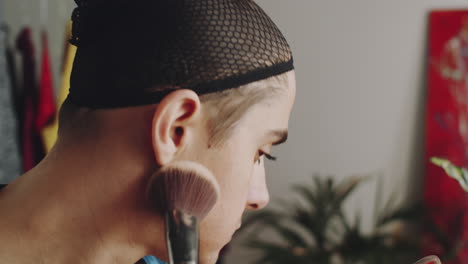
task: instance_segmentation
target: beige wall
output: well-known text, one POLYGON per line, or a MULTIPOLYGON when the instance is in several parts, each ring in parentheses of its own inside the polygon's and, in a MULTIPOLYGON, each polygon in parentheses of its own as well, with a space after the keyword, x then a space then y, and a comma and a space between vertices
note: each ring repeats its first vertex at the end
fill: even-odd
POLYGON ((70 17, 75 4, 73 0, 0 0, 0 2, 4 2, 0 6, 3 17, 11 29, 10 40, 11 45, 14 45, 15 38, 24 26, 29 26, 33 29, 33 34, 36 51, 36 59, 40 69, 40 55, 42 45, 40 40, 41 30, 45 28, 47 30, 49 39, 49 49, 52 62, 52 68, 54 75, 54 82, 56 89, 60 82, 60 71, 64 45, 66 24, 70 17))
MULTIPOLYGON (((290 141, 272 153, 280 157, 276 164, 269 163, 267 170, 270 189, 273 197, 290 199, 294 196, 288 189, 289 184, 306 182, 313 173, 332 174, 339 178, 355 174, 374 173, 382 175, 385 188, 381 194, 386 200, 392 191, 396 191, 400 200, 416 199, 420 190, 422 167, 424 104, 425 97, 424 74, 427 16, 429 9, 438 8, 468 7, 466 0, 272 0, 258 0, 259 4, 267 10, 285 33, 294 50, 298 83, 298 95, 290 126, 290 141)), ((370 230, 374 207, 375 183, 370 182, 357 191, 355 198, 349 201, 348 208, 350 215, 359 210, 364 215, 363 224, 365 229, 370 230)), ((235 243, 228 263, 250 263, 246 252, 239 250, 239 243, 235 243)))

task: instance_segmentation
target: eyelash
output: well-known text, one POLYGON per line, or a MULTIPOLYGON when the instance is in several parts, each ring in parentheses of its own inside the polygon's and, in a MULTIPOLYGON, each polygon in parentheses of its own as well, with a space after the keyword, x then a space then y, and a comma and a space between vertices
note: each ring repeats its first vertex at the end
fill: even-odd
POLYGON ((258 159, 255 161, 258 163, 260 163, 260 159, 263 155, 264 156, 268 159, 274 161, 278 160, 277 159, 277 157, 275 157, 269 154, 262 151, 260 151, 258 153, 259 155, 258 159))

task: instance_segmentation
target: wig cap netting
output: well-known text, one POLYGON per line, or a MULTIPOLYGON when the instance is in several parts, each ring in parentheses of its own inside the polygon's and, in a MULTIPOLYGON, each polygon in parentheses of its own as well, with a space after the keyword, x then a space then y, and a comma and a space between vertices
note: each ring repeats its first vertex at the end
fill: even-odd
POLYGON ((251 0, 75 0, 78 6, 72 14, 73 26, 72 37, 70 42, 78 47, 72 72, 69 99, 75 105, 96 108, 123 107, 156 103, 175 89, 182 88, 192 89, 200 95, 232 88, 293 70, 293 61, 290 47, 278 28, 261 8, 251 0))

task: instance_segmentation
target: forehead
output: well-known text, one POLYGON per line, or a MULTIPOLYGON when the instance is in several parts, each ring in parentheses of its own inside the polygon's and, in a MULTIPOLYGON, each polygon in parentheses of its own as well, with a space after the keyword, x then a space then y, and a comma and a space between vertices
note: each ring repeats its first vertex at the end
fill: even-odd
POLYGON ((256 104, 247 115, 244 121, 246 126, 253 131, 261 132, 265 130, 287 130, 291 111, 295 100, 296 88, 295 74, 293 70, 287 73, 287 87, 282 87, 282 92, 279 93, 266 104, 256 104))

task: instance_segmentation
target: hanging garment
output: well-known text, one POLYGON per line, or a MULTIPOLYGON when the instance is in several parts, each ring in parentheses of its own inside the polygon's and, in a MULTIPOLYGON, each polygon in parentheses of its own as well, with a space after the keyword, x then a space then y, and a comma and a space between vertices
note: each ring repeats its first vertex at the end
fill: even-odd
MULTIPOLYGON (((42 32, 42 70, 40 78, 39 89, 38 109, 36 119, 36 130, 42 133, 43 129, 54 122, 56 114, 56 107, 55 102, 53 85, 52 76, 48 46, 47 32, 42 32)), ((46 139, 42 136, 43 145, 46 146, 46 139)))
POLYGON ((44 152, 40 133, 37 129, 36 122, 38 106, 38 91, 35 76, 35 65, 36 67, 34 56, 35 54, 32 39, 31 28, 24 28, 19 35, 17 39, 17 49, 21 52, 23 64, 22 87, 22 100, 19 105, 21 113, 20 121, 22 125, 21 133, 22 147, 23 173, 34 167, 44 156, 44 152))
POLYGON ((14 106, 13 97, 11 93, 11 81, 8 74, 8 66, 6 58, 7 36, 6 27, 2 26, 2 30, 0 30, 0 183, 8 183, 21 174, 21 169, 19 149, 17 142, 17 122, 14 111, 14 106))
MULTIPOLYGON (((65 100, 67 96, 70 85, 70 77, 72 69, 73 62, 76 51, 76 47, 67 42, 71 35, 71 22, 67 25, 64 57, 62 68, 61 85, 59 89, 58 94, 57 100, 56 109, 60 109, 60 107, 65 100)), ((51 149, 57 138, 58 126, 58 112, 53 122, 49 125, 43 128, 42 133, 44 144, 46 151, 48 151, 51 149)))
POLYGON ((23 123, 21 122, 22 118, 22 107, 23 97, 22 86, 18 85, 18 77, 15 56, 15 47, 8 45, 6 47, 6 59, 8 76, 10 80, 11 91, 12 99, 14 106, 14 112, 17 126, 16 131, 16 141, 19 150, 20 164, 22 167, 22 138, 21 138, 23 127, 23 123))
MULTIPOLYGON (((6 31, 7 40, 5 48, 6 56, 5 55, 6 63, 6 68, 8 76, 10 87, 14 110, 15 117, 17 121, 20 119, 20 101, 22 101, 21 96, 22 92, 20 90, 21 87, 18 85, 17 76, 17 72, 15 60, 15 52, 13 47, 9 45, 9 34, 8 27, 5 25, 6 31)), ((17 141, 19 145, 21 141, 19 137, 19 133, 17 133, 17 141)), ((20 131, 20 127, 18 127, 18 131, 20 131)), ((19 126, 19 124, 21 123, 17 122, 19 126)))

